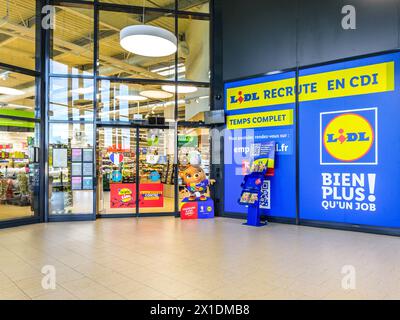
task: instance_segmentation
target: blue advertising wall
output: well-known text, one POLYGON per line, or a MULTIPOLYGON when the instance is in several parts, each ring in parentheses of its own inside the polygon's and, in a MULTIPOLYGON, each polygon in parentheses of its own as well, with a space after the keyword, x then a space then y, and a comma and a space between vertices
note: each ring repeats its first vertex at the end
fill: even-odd
POLYGON ((400 145, 399 136, 400 94, 400 53, 395 53, 300 70, 300 78, 325 73, 328 80, 329 73, 339 70, 345 80, 335 83, 330 81, 328 91, 318 99, 309 101, 301 101, 299 105, 299 184, 300 219, 307 220, 396 228, 400 227, 399 191, 400 179, 400 145), (356 72, 358 79, 345 74, 353 68, 359 68, 360 72, 356 72), (347 96, 336 96, 335 91, 339 90, 349 90, 347 96), (363 85, 369 89, 359 91, 363 85))
POLYGON ((241 184, 243 180, 242 167, 249 158, 251 145, 272 140, 276 141, 277 145, 275 160, 275 176, 267 178, 271 180, 271 210, 264 210, 264 214, 275 217, 296 218, 296 162, 295 95, 282 97, 279 101, 284 102, 277 104, 263 104, 262 91, 257 88, 257 84, 262 84, 288 82, 292 87, 295 82, 295 72, 289 72, 278 74, 240 81, 230 82, 225 85, 225 108, 228 119, 232 116, 241 118, 266 114, 278 114, 290 111, 293 116, 291 123, 287 126, 285 120, 278 122, 276 126, 270 123, 262 127, 254 127, 250 124, 239 125, 237 129, 226 129, 225 133, 224 154, 224 212, 234 214, 247 213, 247 207, 237 204, 241 194, 241 184), (256 98, 254 102, 237 102, 238 108, 228 108, 228 103, 241 96, 231 93, 232 88, 246 88, 242 96, 248 95, 249 99, 256 98), (258 97, 250 96, 255 93, 259 93, 258 97))
POLYGON ((299 222, 337 223, 347 225, 357 225, 379 228, 400 228, 400 213, 398 199, 400 192, 400 143, 398 131, 398 120, 400 113, 400 53, 392 53, 299 69, 298 92, 292 90, 295 85, 295 73, 289 72, 234 82, 225 84, 225 108, 227 116, 227 129, 225 133, 224 156, 224 213, 246 213, 248 209, 237 203, 241 190, 244 162, 248 159, 252 144, 274 139, 277 143, 275 176, 271 178, 271 209, 264 212, 270 216, 296 218, 296 182, 298 182, 299 222), (298 121, 298 140, 299 172, 296 172, 296 120, 298 121), (297 94, 299 118, 295 119, 296 95, 297 94))

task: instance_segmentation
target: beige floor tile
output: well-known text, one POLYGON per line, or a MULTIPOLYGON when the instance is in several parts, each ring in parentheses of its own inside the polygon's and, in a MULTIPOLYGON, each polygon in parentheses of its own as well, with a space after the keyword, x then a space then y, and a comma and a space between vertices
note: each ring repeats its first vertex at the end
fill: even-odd
POLYGON ((28 300, 30 299, 29 296, 24 293, 20 288, 15 285, 10 285, 12 286, 2 288, 0 291, 0 300, 28 300))
POLYGON ((207 300, 211 299, 212 295, 209 294, 209 293, 196 289, 195 290, 189 291, 184 294, 178 296, 177 299, 180 300, 207 300))
POLYGON ((166 217, 135 219, 100 219, 95 222, 73 222, 41 224, 0 230, 0 299, 190 299, 194 300, 213 299, 400 299, 400 271, 399 238, 271 223, 268 227, 256 229, 242 226, 240 220, 218 218, 207 221, 183 221, 166 217), (44 265, 53 265, 56 269, 57 290, 53 292, 44 291, 41 287, 41 270, 44 265), (341 288, 342 277, 341 268, 345 265, 353 265, 356 269, 356 291, 346 291, 341 288))
POLYGON ((128 293, 122 295, 125 299, 132 300, 165 300, 174 299, 174 298, 169 296, 149 287, 144 286, 146 287, 140 288, 142 289, 132 291, 128 293))
POLYGON ((71 294, 71 293, 64 289, 60 288, 56 289, 58 290, 51 291, 41 295, 32 298, 32 300, 75 300, 78 298, 77 297, 71 294))

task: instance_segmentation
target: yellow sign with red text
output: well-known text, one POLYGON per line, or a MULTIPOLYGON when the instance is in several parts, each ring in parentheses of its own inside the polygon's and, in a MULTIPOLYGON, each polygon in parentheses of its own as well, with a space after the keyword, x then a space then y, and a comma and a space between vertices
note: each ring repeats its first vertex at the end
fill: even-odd
MULTIPOLYGON (((394 61, 370 65, 308 75, 299 77, 298 90, 300 102, 307 101, 334 98, 374 93, 394 91, 394 61)), ((231 88, 227 88, 226 95, 226 110, 230 111, 284 104, 295 103, 295 93, 296 87, 295 78, 247 85, 231 88)))

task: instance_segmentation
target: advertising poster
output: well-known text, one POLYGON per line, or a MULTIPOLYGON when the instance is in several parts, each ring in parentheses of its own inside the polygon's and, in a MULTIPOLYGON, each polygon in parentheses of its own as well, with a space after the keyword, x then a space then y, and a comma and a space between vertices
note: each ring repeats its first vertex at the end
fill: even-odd
POLYGON ((136 184, 132 184, 124 183, 126 184, 118 183, 111 183, 110 186, 110 208, 136 208, 136 184))
POLYGON ((159 183, 150 183, 146 184, 140 184, 139 187, 139 206, 142 207, 163 207, 164 205, 164 191, 163 184, 159 183))
POLYGON ((64 148, 54 148, 53 151, 53 158, 52 156, 53 166, 55 168, 67 168, 68 166, 68 149, 64 148))
POLYGON ((82 175, 85 176, 92 176, 93 174, 93 163, 86 162, 88 163, 83 163, 82 166, 82 175))
POLYGON ((71 152, 71 158, 72 162, 81 162, 82 160, 82 149, 74 148, 73 148, 71 152))
POLYGON ((384 227, 400 227, 398 196, 400 177, 399 163, 400 151, 400 143, 398 131, 398 119, 400 95, 400 54, 394 53, 301 70, 299 78, 315 84, 316 94, 314 99, 300 99, 299 111, 300 123, 299 142, 300 170, 299 174, 300 184, 300 219, 305 220, 384 227))
POLYGON ((93 160, 93 150, 91 149, 83 149, 83 162, 92 162, 93 160))
POLYGON ((85 190, 92 190, 93 188, 93 177, 83 177, 82 182, 82 189, 85 190))
POLYGON ((246 174, 250 173, 253 161, 269 150, 271 141, 275 141, 275 160, 273 164, 274 169, 269 172, 272 176, 267 178, 271 185, 264 185, 263 194, 260 200, 262 213, 271 216, 289 218, 296 218, 296 166, 295 149, 296 145, 295 126, 295 75, 293 71, 251 79, 225 83, 225 111, 227 115, 227 125, 224 142, 224 183, 225 187, 224 198, 224 208, 226 213, 235 214, 247 214, 247 208, 238 203, 242 191, 241 184, 246 174))
POLYGON ((82 174, 82 163, 78 163, 80 162, 76 163, 72 163, 71 166, 71 175, 74 176, 81 176, 82 174))
POLYGON ((74 190, 81 190, 82 188, 82 177, 71 177, 71 189, 74 190))

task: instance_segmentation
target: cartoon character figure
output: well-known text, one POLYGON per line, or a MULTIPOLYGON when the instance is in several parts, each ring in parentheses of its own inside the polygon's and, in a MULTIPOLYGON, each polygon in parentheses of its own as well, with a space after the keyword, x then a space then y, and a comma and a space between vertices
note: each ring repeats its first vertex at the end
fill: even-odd
POLYGON ((207 187, 215 181, 211 180, 208 180, 205 174, 203 169, 199 166, 195 165, 189 165, 183 169, 180 173, 182 179, 186 186, 186 189, 190 192, 189 200, 192 201, 196 200, 198 196, 202 202, 208 199, 205 195, 207 191, 207 187))

